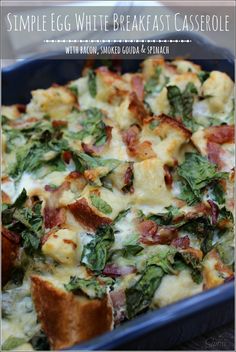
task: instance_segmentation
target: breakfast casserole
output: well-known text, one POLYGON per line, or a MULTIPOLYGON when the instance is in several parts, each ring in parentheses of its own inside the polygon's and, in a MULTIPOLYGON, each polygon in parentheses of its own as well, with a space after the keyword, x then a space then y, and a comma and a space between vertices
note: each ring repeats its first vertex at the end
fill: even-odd
POLYGON ((66 348, 111 330, 128 320, 148 310, 153 310, 222 284, 233 279, 234 250, 233 246, 234 131, 234 83, 226 73, 217 71, 206 72, 197 64, 181 59, 167 62, 161 56, 145 59, 137 72, 122 74, 116 64, 108 61, 95 67, 90 60, 86 63, 80 78, 62 86, 54 84, 50 88, 33 90, 30 102, 26 105, 2 106, 2 115, 2 342, 2 350, 56 350, 66 348))

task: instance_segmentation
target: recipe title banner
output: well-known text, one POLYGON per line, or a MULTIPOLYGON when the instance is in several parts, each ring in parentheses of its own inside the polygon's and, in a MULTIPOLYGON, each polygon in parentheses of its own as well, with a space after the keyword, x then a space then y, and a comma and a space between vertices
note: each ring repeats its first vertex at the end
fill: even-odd
POLYGON ((2 59, 23 58, 28 53, 32 54, 59 51, 67 55, 85 55, 89 54, 101 56, 106 55, 129 55, 125 58, 134 58, 149 55, 164 55, 170 58, 175 56, 186 55, 186 45, 192 53, 195 49, 196 59, 210 58, 208 52, 199 51, 190 35, 197 33, 209 38, 217 43, 218 36, 225 36, 226 40, 230 40, 234 31, 234 8, 230 6, 218 6, 214 8, 205 6, 174 6, 170 7, 162 6, 63 6, 59 5, 54 6, 3 6, 1 16, 2 42, 2 59))
POLYGON ((191 31, 202 32, 230 32, 230 16, 215 14, 211 15, 207 14, 185 14, 184 10, 171 14, 120 14, 116 12, 112 14, 89 14, 82 10, 77 11, 73 14, 60 14, 53 12, 46 14, 19 14, 8 12, 5 19, 6 30, 9 32, 61 32, 69 32, 73 31, 82 32, 115 32, 119 31, 124 32, 167 32, 171 30, 193 32, 191 31))

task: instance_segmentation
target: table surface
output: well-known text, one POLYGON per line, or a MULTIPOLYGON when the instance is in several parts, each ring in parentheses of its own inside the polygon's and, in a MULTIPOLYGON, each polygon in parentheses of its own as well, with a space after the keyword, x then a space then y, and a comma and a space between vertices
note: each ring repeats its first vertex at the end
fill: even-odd
POLYGON ((234 322, 230 323, 205 334, 201 336, 195 338, 183 344, 175 346, 170 350, 181 351, 207 351, 205 350, 214 351, 235 351, 235 339, 234 322))

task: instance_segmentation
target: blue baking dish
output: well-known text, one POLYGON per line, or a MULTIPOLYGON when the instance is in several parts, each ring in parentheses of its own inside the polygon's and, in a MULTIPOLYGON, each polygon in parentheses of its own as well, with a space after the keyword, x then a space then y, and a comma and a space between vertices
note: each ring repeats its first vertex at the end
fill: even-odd
MULTIPOLYGON (((228 282, 221 286, 204 292, 157 310, 143 314, 130 321, 124 323, 114 330, 98 337, 70 348, 70 350, 159 350, 168 349, 172 347, 229 322, 234 319, 234 282, 228 282)), ((46 55, 31 58, 2 69, 2 104, 7 105, 18 103, 26 104, 29 100, 31 90, 39 88, 47 88, 53 83, 63 84, 78 77, 84 65, 84 60, 76 56, 74 61, 59 53, 51 53, 46 55)), ((184 38, 193 40, 191 46, 181 46, 173 55, 185 57, 201 65, 204 70, 219 70, 228 73, 234 80, 234 56, 229 50, 220 48, 199 35, 181 32, 183 33, 170 33, 164 37, 173 39, 184 38), (195 52, 198 56, 205 51, 211 55, 212 60, 194 60, 195 52)), ((123 72, 136 71, 139 66, 140 60, 123 60, 122 65, 123 72)))

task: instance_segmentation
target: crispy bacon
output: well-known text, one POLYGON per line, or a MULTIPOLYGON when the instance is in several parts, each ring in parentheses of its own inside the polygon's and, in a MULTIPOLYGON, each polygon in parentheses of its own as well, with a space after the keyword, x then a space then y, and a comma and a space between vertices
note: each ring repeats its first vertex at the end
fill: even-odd
POLYGON ((20 235, 8 229, 3 226, 2 229, 2 235, 12 242, 18 244, 20 243, 20 235))
POLYGON ((168 165, 164 165, 164 176, 165 182, 168 187, 171 187, 172 185, 173 180, 172 175, 170 171, 170 167, 169 169, 168 165))
POLYGON ((213 142, 208 141, 207 144, 207 149, 208 159, 213 163, 217 164, 219 168, 221 168, 225 166, 225 164, 223 160, 222 159, 222 154, 224 154, 224 151, 220 145, 220 144, 213 142))
POLYGON ((111 223, 113 221, 109 218, 100 216, 101 215, 96 214, 94 210, 90 207, 86 199, 82 198, 74 203, 68 205, 68 208, 77 220, 83 225, 89 229, 95 230, 99 227, 103 225, 107 225, 111 223))
POLYGON ((211 213, 211 208, 209 204, 209 203, 202 202, 200 203, 199 203, 193 207, 192 207, 191 211, 186 214, 185 217, 188 221, 189 220, 193 219, 198 218, 205 215, 210 215, 211 213))
POLYGON ((136 95, 140 101, 143 101, 144 97, 144 85, 142 77, 139 75, 134 75, 131 81, 132 89, 136 94, 136 95))
POLYGON ((141 234, 140 241, 142 243, 147 244, 145 245, 162 244, 169 244, 176 236, 177 238, 177 231, 175 228, 171 227, 158 227, 156 223, 154 221, 150 220, 146 220, 142 222, 141 222, 138 227, 141 234))
POLYGON ((65 163, 69 164, 71 159, 72 159, 72 153, 69 151, 64 151, 62 155, 62 157, 65 162, 65 163))
POLYGON ((129 126, 128 130, 124 131, 122 134, 123 142, 129 147, 137 143, 139 138, 138 137, 140 130, 138 126, 136 125, 134 125, 130 127, 129 126))
POLYGON ((11 204, 11 199, 8 194, 3 191, 1 191, 2 201, 3 203, 7 204, 11 204))
POLYGON ((131 92, 130 95, 130 100, 129 109, 137 120, 141 123, 142 123, 144 119, 148 117, 148 113, 145 108, 143 103, 139 100, 135 92, 131 92))
POLYGON ((217 223, 217 221, 219 213, 219 209, 216 203, 215 204, 212 200, 208 200, 209 205, 210 203, 211 211, 211 217, 212 225, 216 225, 217 223))
POLYGON ((69 182, 70 181, 64 181, 61 185, 55 188, 50 186, 51 185, 45 185, 44 189, 46 189, 44 190, 50 192, 54 193, 54 198, 52 202, 52 207, 55 200, 55 197, 59 197, 60 195, 63 191, 68 189, 70 185, 69 182))
POLYGON ((82 149, 83 147, 84 152, 90 155, 96 155, 102 152, 103 151, 105 146, 110 143, 110 142, 112 138, 112 127, 110 126, 105 126, 106 138, 106 142, 102 145, 98 146, 90 144, 82 143, 81 142, 82 149))
POLYGON ((65 222, 66 217, 65 210, 64 208, 51 208, 47 206, 45 206, 44 211, 44 222, 45 228, 47 228, 49 229, 54 227, 63 225, 65 222))
POLYGON ((208 141, 211 142, 219 144, 230 143, 234 143, 235 140, 234 125, 223 125, 219 126, 214 126, 210 127, 205 130, 205 135, 208 141))
POLYGON ((26 111, 26 105, 24 104, 16 104, 16 106, 19 112, 21 113, 25 113, 26 111))
POLYGON ((133 273, 137 271, 135 267, 131 265, 130 266, 126 266, 120 267, 114 264, 107 264, 104 269, 103 271, 103 275, 108 276, 114 278, 121 276, 124 276, 133 273))
POLYGON ((148 141, 145 141, 141 143, 139 143, 139 139, 138 134, 139 136, 139 130, 138 126, 134 125, 127 130, 123 132, 122 137, 124 142, 127 146, 129 152, 131 156, 134 156, 139 158, 142 160, 148 159, 149 158, 156 157, 156 155, 152 148, 152 143, 148 141))
POLYGON ((138 228, 140 232, 143 237, 150 237, 148 236, 154 237, 152 236, 156 235, 158 229, 157 225, 154 221, 150 220, 143 220, 138 226, 138 228))
POLYGON ((128 192, 132 193, 134 192, 133 181, 133 165, 131 164, 127 169, 124 176, 124 187, 122 189, 123 192, 128 192))
POLYGON ((63 120, 53 120, 52 123, 53 128, 67 127, 68 123, 67 121, 63 120))
POLYGON ((126 298, 125 291, 121 289, 113 291, 110 292, 110 296, 113 308, 114 314, 114 318, 116 326, 118 324, 125 319, 125 312, 126 298))
POLYGON ((177 248, 187 249, 190 245, 190 240, 188 236, 186 234, 186 236, 173 239, 171 242, 171 245, 177 248))

